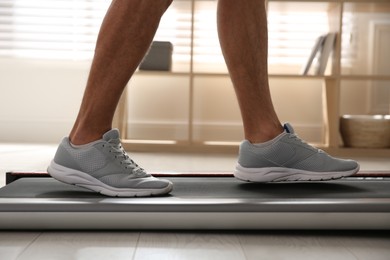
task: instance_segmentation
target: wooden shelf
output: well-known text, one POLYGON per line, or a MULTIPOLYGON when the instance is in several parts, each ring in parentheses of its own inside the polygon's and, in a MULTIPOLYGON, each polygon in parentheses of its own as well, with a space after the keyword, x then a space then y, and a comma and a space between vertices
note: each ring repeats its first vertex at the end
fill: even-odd
POLYGON ((377 149, 371 148, 356 148, 336 147, 337 148, 322 147, 321 149, 334 156, 345 157, 374 157, 378 158, 379 157, 383 157, 387 158, 390 157, 390 148, 377 149))
POLYGON ((282 2, 286 3, 293 2, 291 3, 298 2, 317 3, 338 3, 336 4, 345 3, 384 3, 388 4, 390 2, 387 0, 372 0, 374 1, 366 0, 266 0, 269 2, 282 2))
MULTIPOLYGON (((299 11, 296 3, 301 3, 308 7, 307 12, 318 9, 327 10, 329 18, 329 24, 330 30, 338 33, 335 47, 332 58, 331 71, 331 75, 308 75, 273 73, 269 75, 269 79, 308 80, 318 80, 323 82, 323 123, 325 131, 322 143, 316 146, 334 155, 348 157, 351 156, 371 156, 375 157, 380 156, 390 157, 390 149, 366 149, 346 148, 340 147, 339 121, 340 115, 340 86, 342 81, 390 81, 390 75, 382 75, 342 74, 341 63, 342 54, 341 52, 343 12, 347 11, 349 12, 356 7, 360 13, 360 10, 373 13, 379 11, 384 12, 390 12, 390 6, 389 0, 286 0, 270 0, 267 2, 278 3, 271 8, 282 8, 286 11, 299 11), (364 9, 365 4, 370 7, 368 11, 364 9), (309 3, 317 3, 310 7, 309 3)), ((167 76, 178 77, 188 77, 190 82, 189 89, 190 96, 189 129, 189 140, 182 141, 178 140, 168 140, 158 141, 148 140, 144 141, 140 140, 129 140, 123 138, 124 147, 129 150, 136 151, 173 152, 207 152, 238 153, 238 143, 230 142, 194 142, 192 139, 192 106, 193 100, 194 78, 199 77, 229 77, 228 72, 199 72, 195 70, 192 62, 189 66, 189 71, 173 71, 169 72, 159 71, 138 71, 134 74, 142 76, 152 76, 163 77, 167 76)), ((121 100, 115 122, 116 122, 122 133, 126 133, 126 126, 123 122, 126 117, 126 100, 121 100)), ((193 43, 190 48, 194 48, 193 43)))
POLYGON ((383 81, 389 80, 390 82, 390 75, 342 75, 338 77, 340 78, 338 79, 343 80, 385 80, 383 81))
MULTIPOLYGON (((304 79, 328 79, 351 80, 390 80, 390 75, 363 75, 359 74, 355 75, 351 74, 352 75, 310 75, 288 74, 282 74, 272 73, 274 74, 269 74, 269 78, 281 78, 304 79)), ((210 77, 229 77, 228 73, 199 72, 185 72, 163 71, 138 71, 134 74, 136 75, 159 76, 187 76, 210 77)))

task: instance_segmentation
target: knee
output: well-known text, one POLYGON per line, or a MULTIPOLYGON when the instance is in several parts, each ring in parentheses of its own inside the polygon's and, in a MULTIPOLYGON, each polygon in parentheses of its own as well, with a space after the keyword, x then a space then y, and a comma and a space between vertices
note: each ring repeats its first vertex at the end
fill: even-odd
POLYGON ((122 8, 129 10, 134 10, 134 9, 138 10, 142 12, 148 10, 159 10, 165 12, 168 7, 170 6, 173 1, 174 0, 152 0, 148 1, 142 0, 135 0, 131 1, 127 0, 112 0, 114 6, 115 5, 119 6, 122 8))
POLYGON ((167 8, 172 4, 173 0, 164 0, 166 5, 166 9, 167 8))
POLYGON ((154 12, 157 12, 160 16, 164 14, 165 12, 169 7, 173 1, 174 0, 152 0, 148 1, 140 0, 138 1, 143 4, 144 10, 148 10, 150 14, 154 12), (150 2, 153 2, 151 5, 150 2))
MULTIPOLYGON (((161 0, 155 1, 157 0, 152 0, 153 4, 152 3, 153 7, 154 7, 164 12, 168 9, 171 4, 172 4, 173 0, 161 0)), ((140 0, 140 2, 148 6, 147 8, 149 8, 151 7, 149 2, 142 0, 140 0)))
MULTIPOLYGON (((172 4, 173 0, 150 0, 153 2, 153 6, 163 8, 161 9, 166 9, 172 4)), ((142 0, 139 0, 140 2, 145 4, 149 6, 150 6, 150 3, 146 1, 142 0)))

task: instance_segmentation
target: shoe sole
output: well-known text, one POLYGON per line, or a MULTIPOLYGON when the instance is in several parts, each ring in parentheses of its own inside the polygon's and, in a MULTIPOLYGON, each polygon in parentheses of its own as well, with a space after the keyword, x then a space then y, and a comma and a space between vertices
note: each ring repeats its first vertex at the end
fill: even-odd
POLYGON ((159 196, 168 194, 173 188, 173 184, 171 183, 166 187, 159 189, 142 189, 120 188, 113 187, 106 184, 86 173, 62 166, 52 161, 49 166, 47 170, 50 175, 55 179, 64 183, 81 187, 100 193, 107 196, 116 197, 138 197, 159 196))
POLYGON ((245 168, 238 164, 234 172, 234 176, 238 179, 245 181, 252 182, 274 182, 297 181, 322 181, 338 179, 352 175, 359 171, 359 166, 353 170, 337 172, 315 172, 296 169, 286 168, 280 167, 258 168, 245 168))

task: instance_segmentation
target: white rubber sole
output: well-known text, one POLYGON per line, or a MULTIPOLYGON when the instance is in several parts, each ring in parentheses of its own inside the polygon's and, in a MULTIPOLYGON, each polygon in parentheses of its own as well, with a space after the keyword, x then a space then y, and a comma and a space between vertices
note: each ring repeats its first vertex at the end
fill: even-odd
POLYGON ((88 189, 102 194, 107 196, 118 197, 137 197, 158 196, 168 194, 173 188, 173 184, 169 183, 166 187, 159 189, 141 189, 121 188, 111 187, 86 173, 62 166, 52 161, 49 166, 47 170, 50 175, 57 180, 67 184, 83 187, 88 189))
POLYGON ((353 175, 354 174, 359 171, 359 166, 355 169, 349 171, 337 172, 314 172, 288 168, 279 167, 259 168, 246 168, 241 166, 238 163, 234 172, 234 176, 238 179, 245 181, 252 182, 273 182, 296 181, 323 181, 337 179, 353 175))

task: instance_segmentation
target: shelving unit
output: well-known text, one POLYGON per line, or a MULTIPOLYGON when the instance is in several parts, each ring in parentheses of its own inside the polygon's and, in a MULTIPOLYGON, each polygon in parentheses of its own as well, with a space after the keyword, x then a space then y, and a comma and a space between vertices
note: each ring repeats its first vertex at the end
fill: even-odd
MULTIPOLYGON (((354 70, 354 65, 345 65, 350 61, 344 51, 343 44, 347 41, 343 25, 352 13, 360 13, 365 17, 373 16, 378 12, 388 15, 384 18, 376 19, 390 24, 390 2, 386 0, 329 0, 325 1, 309 0, 292 1, 280 0, 270 0, 268 4, 272 9, 280 8, 286 11, 297 9, 296 4, 311 6, 313 3, 327 9, 329 25, 329 31, 337 32, 336 43, 325 75, 301 75, 297 72, 292 74, 274 73, 269 74, 269 79, 317 80, 322 82, 323 139, 321 143, 315 145, 335 155, 342 156, 390 156, 390 149, 363 149, 343 148, 339 132, 339 120, 342 107, 341 90, 349 81, 370 82, 387 82, 390 89, 390 71, 385 72, 365 71, 354 70)), ((158 72, 137 72, 135 76, 160 78, 165 77, 181 77, 188 80, 188 90, 186 94, 188 98, 188 124, 186 137, 179 140, 140 140, 130 139, 126 136, 127 130, 128 96, 124 95, 119 105, 115 119, 115 125, 121 129, 123 143, 126 149, 134 151, 199 151, 237 152, 238 142, 234 140, 230 141, 203 141, 194 139, 194 82, 202 78, 228 78, 228 74, 224 72, 205 72, 197 70, 194 66, 194 44, 195 38, 194 31, 196 0, 187 1, 191 11, 191 41, 189 54, 191 58, 188 71, 158 72)))

